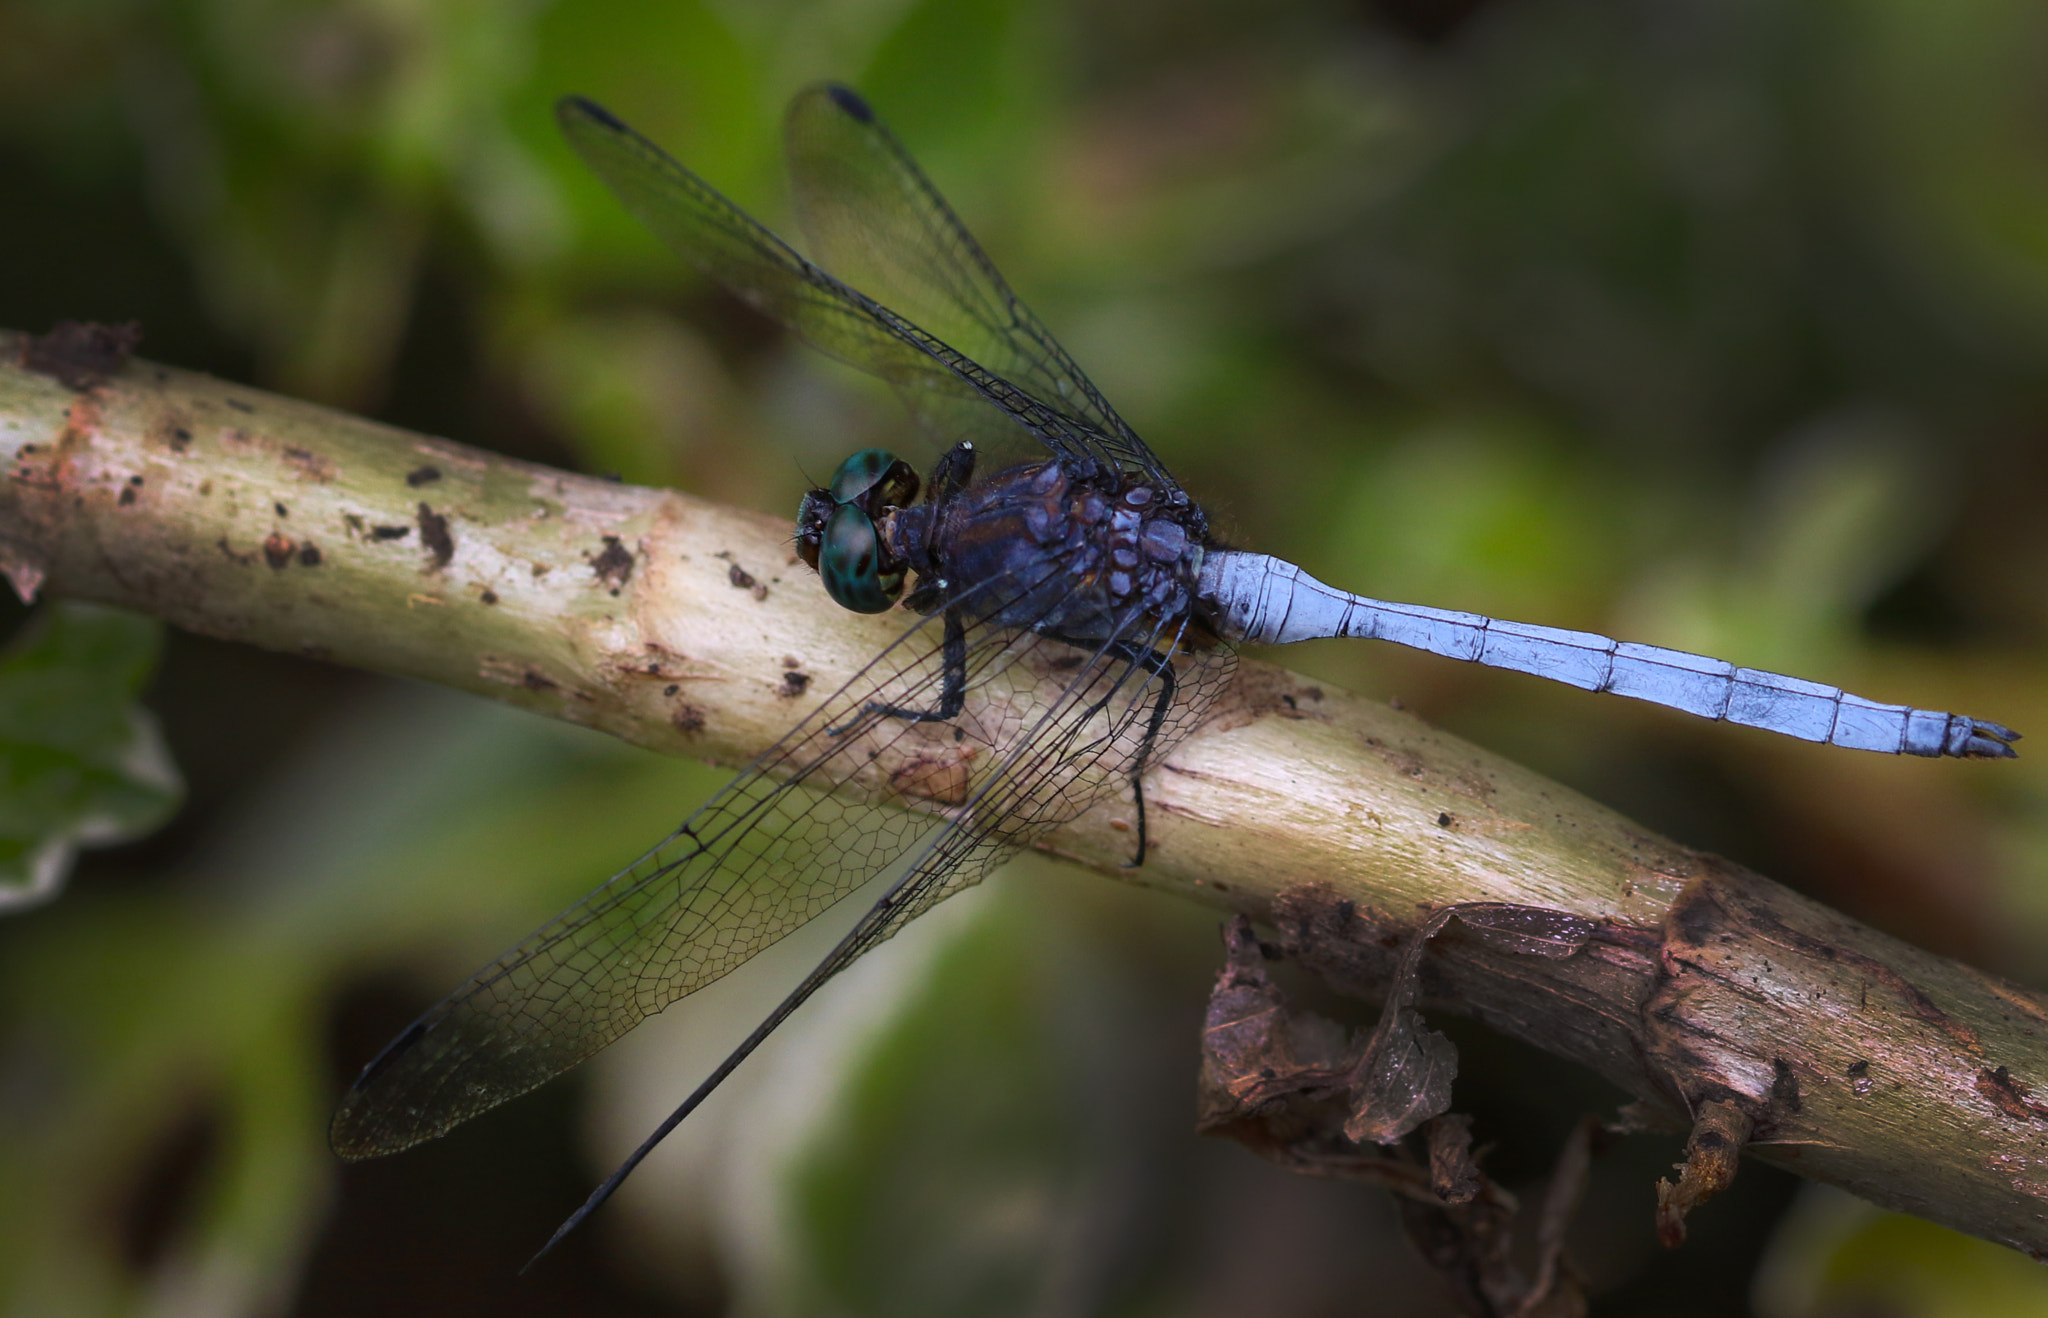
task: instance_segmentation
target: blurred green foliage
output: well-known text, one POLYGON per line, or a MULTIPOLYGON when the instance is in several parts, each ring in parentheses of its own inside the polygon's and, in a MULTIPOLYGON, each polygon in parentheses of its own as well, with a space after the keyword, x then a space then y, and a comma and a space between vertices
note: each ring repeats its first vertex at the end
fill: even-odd
POLYGON ((50 606, 0 654, 0 911, 54 898, 81 845, 106 845, 131 840, 156 828, 177 807, 183 789, 153 717, 136 702, 152 670, 160 642, 160 627, 151 621, 102 607, 66 602, 50 606))
MULTIPOLYGON (((578 0, 512 5, 456 0, 11 0, 0 29, 0 325, 141 317, 148 353, 533 458, 779 510, 855 446, 903 443, 897 407, 702 284, 637 228, 554 137, 554 97, 591 94, 779 229, 778 116, 795 88, 828 75, 860 85, 921 159, 1016 285, 1227 532, 1357 590, 1667 643, 2033 729, 2048 727, 2048 165, 2040 89, 2048 10, 2024 0, 1289 0, 578 0)), ((1437 1313, 1445 1304, 1373 1194, 1298 1180, 1185 1133, 1202 989, 1215 960, 1209 914, 1025 866, 840 981, 880 1015, 851 1044, 824 999, 736 1079, 729 1126, 707 1108, 602 1219, 521 1287, 512 1270, 682 1085, 633 1041, 591 1068, 587 1150, 571 1102, 537 1098, 397 1160, 338 1170, 320 1136, 334 1088, 415 1011, 675 823, 719 778, 466 702, 172 636, 150 701, 193 788, 189 811, 155 841, 88 856, 66 898, 0 929, 0 1313, 778 1312, 1437 1313)), ((2022 978, 2048 975, 2048 766, 1899 763, 1832 752, 1410 655, 1333 644, 1286 656, 1326 680, 1387 695, 1692 843, 1732 855, 1925 945, 2022 978)), ((1652 1243, 1649 1184, 1676 1150, 1639 1141, 1603 1161, 1573 1244, 1609 1312, 1731 1313, 1768 1245, 1775 1276, 1829 1269, 1802 1315, 1909 1272, 1953 1297, 1995 1275, 1950 1236, 1909 1224, 1866 1228, 1867 1249, 1775 1223, 1791 1182, 1752 1167, 1670 1256, 1652 1243)), ((1458 1091, 1510 1183, 1533 1185, 1575 1117, 1615 1095, 1473 1031, 1458 1091)), ((98 665, 96 765, 120 742, 147 637, 98 665)), ((740 990, 699 1003, 711 1025, 743 1029, 759 1008, 740 990)))
POLYGON ((1840 1191, 1814 1185, 1805 1190, 1785 1220, 1759 1274, 1756 1295, 1760 1318, 1822 1318, 1826 1315, 1876 1311, 1908 1318, 2029 1318, 2048 1313, 2048 1292, 2041 1283, 2038 1261, 1988 1242, 1964 1237, 1909 1217, 1885 1213, 1840 1191))

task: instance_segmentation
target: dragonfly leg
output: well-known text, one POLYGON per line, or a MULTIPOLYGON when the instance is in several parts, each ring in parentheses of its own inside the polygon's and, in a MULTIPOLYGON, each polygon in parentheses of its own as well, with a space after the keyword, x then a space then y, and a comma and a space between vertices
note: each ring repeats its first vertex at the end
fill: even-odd
POLYGON ((962 441, 947 451, 934 466, 926 481, 925 501, 938 506, 949 502, 971 483, 977 456, 974 446, 970 441, 962 441))
MULTIPOLYGON (((863 706, 862 717, 877 715, 913 722, 944 722, 956 718, 963 710, 965 702, 967 645, 964 625, 958 611, 950 609, 945 613, 943 624, 941 690, 937 706, 928 710, 871 701, 863 706)), ((840 736, 858 726, 860 721, 855 720, 826 730, 830 736, 840 736)))
POLYGON ((1131 785, 1137 819, 1137 835, 1135 856, 1124 868, 1142 867, 1147 853, 1147 823, 1142 779, 1163 726, 1165 717, 1177 694, 1177 679, 1168 656, 1146 649, 1139 660, 1161 679, 1161 688, 1148 722, 1147 729, 1131 768, 1131 785))
MULTIPOLYGON (((1160 691, 1154 701, 1145 732, 1131 766, 1129 775, 1136 816, 1136 844, 1134 856, 1122 868, 1133 869, 1143 866, 1148 846, 1147 821, 1142 780, 1166 717, 1179 690, 1170 655, 1125 640, 1114 640, 1102 647, 1102 652, 1143 668, 1160 678, 1160 691)), ((1088 712, 1091 716, 1105 707, 1113 695, 1113 691, 1088 712)), ((1081 647, 1088 643, 1049 634, 1054 639, 1081 647)))

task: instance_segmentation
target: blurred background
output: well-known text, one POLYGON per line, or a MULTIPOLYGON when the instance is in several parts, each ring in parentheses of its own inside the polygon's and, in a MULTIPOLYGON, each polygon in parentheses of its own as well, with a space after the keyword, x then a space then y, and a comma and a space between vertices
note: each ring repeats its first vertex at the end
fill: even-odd
MULTIPOLYGON (((516 455, 780 512, 853 447, 906 443, 896 406, 700 281, 639 231, 556 139, 549 107, 565 91, 597 97, 772 225, 783 226, 778 120, 790 93, 822 76, 855 82, 900 132, 1018 288, 1234 539, 1362 592, 1668 644, 2048 734, 2048 9, 2028 0, 598 0, 522 4, 383 0, 0 0, 0 326, 42 332, 60 317, 142 321, 144 354, 516 455)), ((724 777, 453 694, 81 613, 35 621, 10 595, 0 606, 0 708, 55 675, 92 673, 104 744, 140 748, 71 805, 68 839, 130 841, 82 853, 61 894, 0 924, 0 1315, 802 1314, 1425 1315, 1452 1311, 1376 1190, 1296 1178, 1191 1131, 1197 1028, 1218 955, 1217 913, 1027 859, 931 916, 819 997, 560 1252, 523 1280, 519 1264, 819 950, 796 938, 565 1080, 405 1156, 344 1168, 325 1150, 324 1121, 341 1084, 422 1007, 664 833, 724 777)), ((2015 765, 1908 762, 1819 748, 1382 647, 1294 648, 1289 665, 1405 706, 1691 844, 1723 853, 1919 944, 2035 985, 2048 984, 2048 739, 2015 765)), ((2048 1314, 2048 1274, 2026 1259, 1748 1165, 1675 1253, 1654 1243, 1651 1187, 1680 1144, 1641 1136, 1603 1155, 1571 1242, 1600 1314, 2048 1314)), ((1457 1092, 1497 1177, 1532 1200, 1572 1121, 1622 1096, 1530 1050, 1448 1021, 1464 1057, 1457 1092)), ((64 857, 11 802, 0 857, 64 857)), ((1318 1008, 1362 1023, 1372 1011, 1298 988, 1318 1008)))

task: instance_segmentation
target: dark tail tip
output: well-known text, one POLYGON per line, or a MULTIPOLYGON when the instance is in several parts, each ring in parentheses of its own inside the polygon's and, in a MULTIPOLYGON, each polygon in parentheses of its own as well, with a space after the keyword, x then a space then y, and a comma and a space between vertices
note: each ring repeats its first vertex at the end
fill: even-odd
POLYGON ((2017 752, 2011 744, 2021 739, 2021 734, 2002 725, 1984 720, 1967 720, 1971 734, 1962 753, 1969 758, 2017 758, 2017 752))

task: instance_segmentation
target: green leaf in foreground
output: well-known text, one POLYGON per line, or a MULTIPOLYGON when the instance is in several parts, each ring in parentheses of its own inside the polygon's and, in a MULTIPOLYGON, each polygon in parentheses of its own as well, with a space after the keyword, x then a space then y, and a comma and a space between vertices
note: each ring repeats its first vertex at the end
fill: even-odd
POLYGON ((154 718, 135 699, 154 666, 160 645, 160 625, 131 613, 61 600, 46 607, 0 656, 0 912, 50 900, 59 890, 79 847, 129 841, 160 825, 178 805, 184 788, 154 718))

